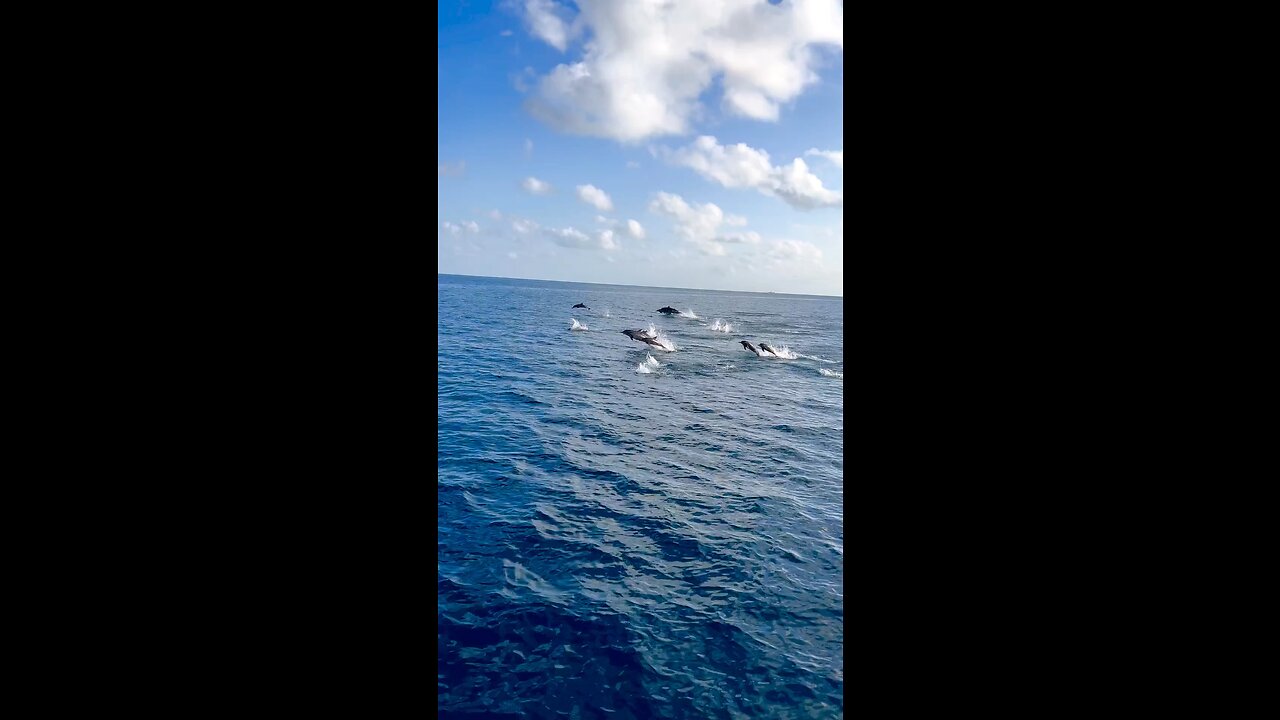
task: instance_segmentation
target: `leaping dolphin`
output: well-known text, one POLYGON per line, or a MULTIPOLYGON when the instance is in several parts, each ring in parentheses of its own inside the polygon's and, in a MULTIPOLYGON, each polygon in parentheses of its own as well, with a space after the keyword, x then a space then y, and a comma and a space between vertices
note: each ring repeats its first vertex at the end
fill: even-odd
POLYGON ((667 349, 653 337, 644 330, 625 330, 621 333, 627 335, 631 339, 665 349, 667 349))
POLYGON ((579 308, 590 309, 590 308, 586 306, 582 302, 577 304, 573 306, 574 309, 579 308))
POLYGON ((658 312, 669 315, 672 314, 679 314, 680 311, 672 307, 668 306, 662 308, 658 310, 658 312))
POLYGON ((744 348, 749 350, 759 357, 763 354, 754 346, 749 342, 744 340, 739 342, 744 348))
POLYGON ((761 342, 759 346, 761 349, 767 351, 775 356, 779 356, 777 351, 770 347, 767 343, 761 342))

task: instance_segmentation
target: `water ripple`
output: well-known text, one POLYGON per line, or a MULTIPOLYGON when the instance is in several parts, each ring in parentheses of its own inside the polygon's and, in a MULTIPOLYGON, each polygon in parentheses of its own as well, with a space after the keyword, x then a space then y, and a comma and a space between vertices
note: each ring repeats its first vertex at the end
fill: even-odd
POLYGON ((440 276, 438 331, 438 710, 443 717, 624 718, 830 718, 843 716, 843 385, 819 370, 843 374, 841 300, 440 276), (634 373, 649 353, 619 331, 651 324, 675 341, 678 352, 663 353, 653 374, 634 373), (653 310, 670 303, 734 324, 728 335, 683 318, 664 318, 653 310), (612 310, 578 315, 591 331, 571 333, 554 311, 581 301, 612 310), (796 360, 759 359, 736 343, 743 338, 791 347, 796 360))

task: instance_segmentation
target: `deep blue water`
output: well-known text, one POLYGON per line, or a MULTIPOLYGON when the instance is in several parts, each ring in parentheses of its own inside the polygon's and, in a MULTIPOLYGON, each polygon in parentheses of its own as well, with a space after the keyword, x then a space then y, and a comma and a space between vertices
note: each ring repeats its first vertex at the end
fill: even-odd
POLYGON ((442 717, 610 718, 838 718, 843 716, 843 299, 548 282, 439 275, 438 280, 438 710, 442 717), (619 331, 652 325, 678 349, 666 353, 630 339, 619 331), (737 341, 788 347, 796 359, 758 358, 737 341), (694 312, 700 319, 657 314, 665 304, 694 312), (730 334, 709 329, 716 319, 733 324, 730 334), (651 354, 660 366, 637 372, 651 354), (570 332, 571 317, 590 329, 570 332), (592 310, 569 309, 582 301, 592 310))

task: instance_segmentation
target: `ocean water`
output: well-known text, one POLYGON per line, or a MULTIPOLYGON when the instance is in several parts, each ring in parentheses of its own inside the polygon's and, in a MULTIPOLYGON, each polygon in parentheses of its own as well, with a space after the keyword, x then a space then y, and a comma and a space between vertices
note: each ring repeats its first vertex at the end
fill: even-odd
POLYGON ((843 319, 841 298, 665 289, 439 275, 438 280, 438 712, 443 717, 548 718, 843 718, 843 319), (651 327, 675 352, 632 341, 620 331, 651 327), (744 339, 759 347, 761 340, 789 359, 756 357, 737 342, 744 339), (668 304, 685 312, 669 318, 655 311, 668 304))

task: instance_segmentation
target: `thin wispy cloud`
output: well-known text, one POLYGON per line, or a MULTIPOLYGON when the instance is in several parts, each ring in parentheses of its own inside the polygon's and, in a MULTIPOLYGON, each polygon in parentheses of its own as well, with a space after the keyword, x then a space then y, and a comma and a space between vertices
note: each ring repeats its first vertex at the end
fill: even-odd
POLYGON ((815 148, 811 148, 805 152, 805 156, 819 156, 825 158, 838 167, 843 169, 843 154, 842 150, 836 151, 823 151, 815 148))
POLYGON ((726 223, 726 215, 721 208, 713 203, 688 203, 681 196, 664 192, 657 192, 649 206, 649 210, 654 213, 667 216, 676 220, 674 230, 677 236, 694 245, 704 254, 714 256, 724 256, 728 251, 717 237, 721 226, 726 223))

